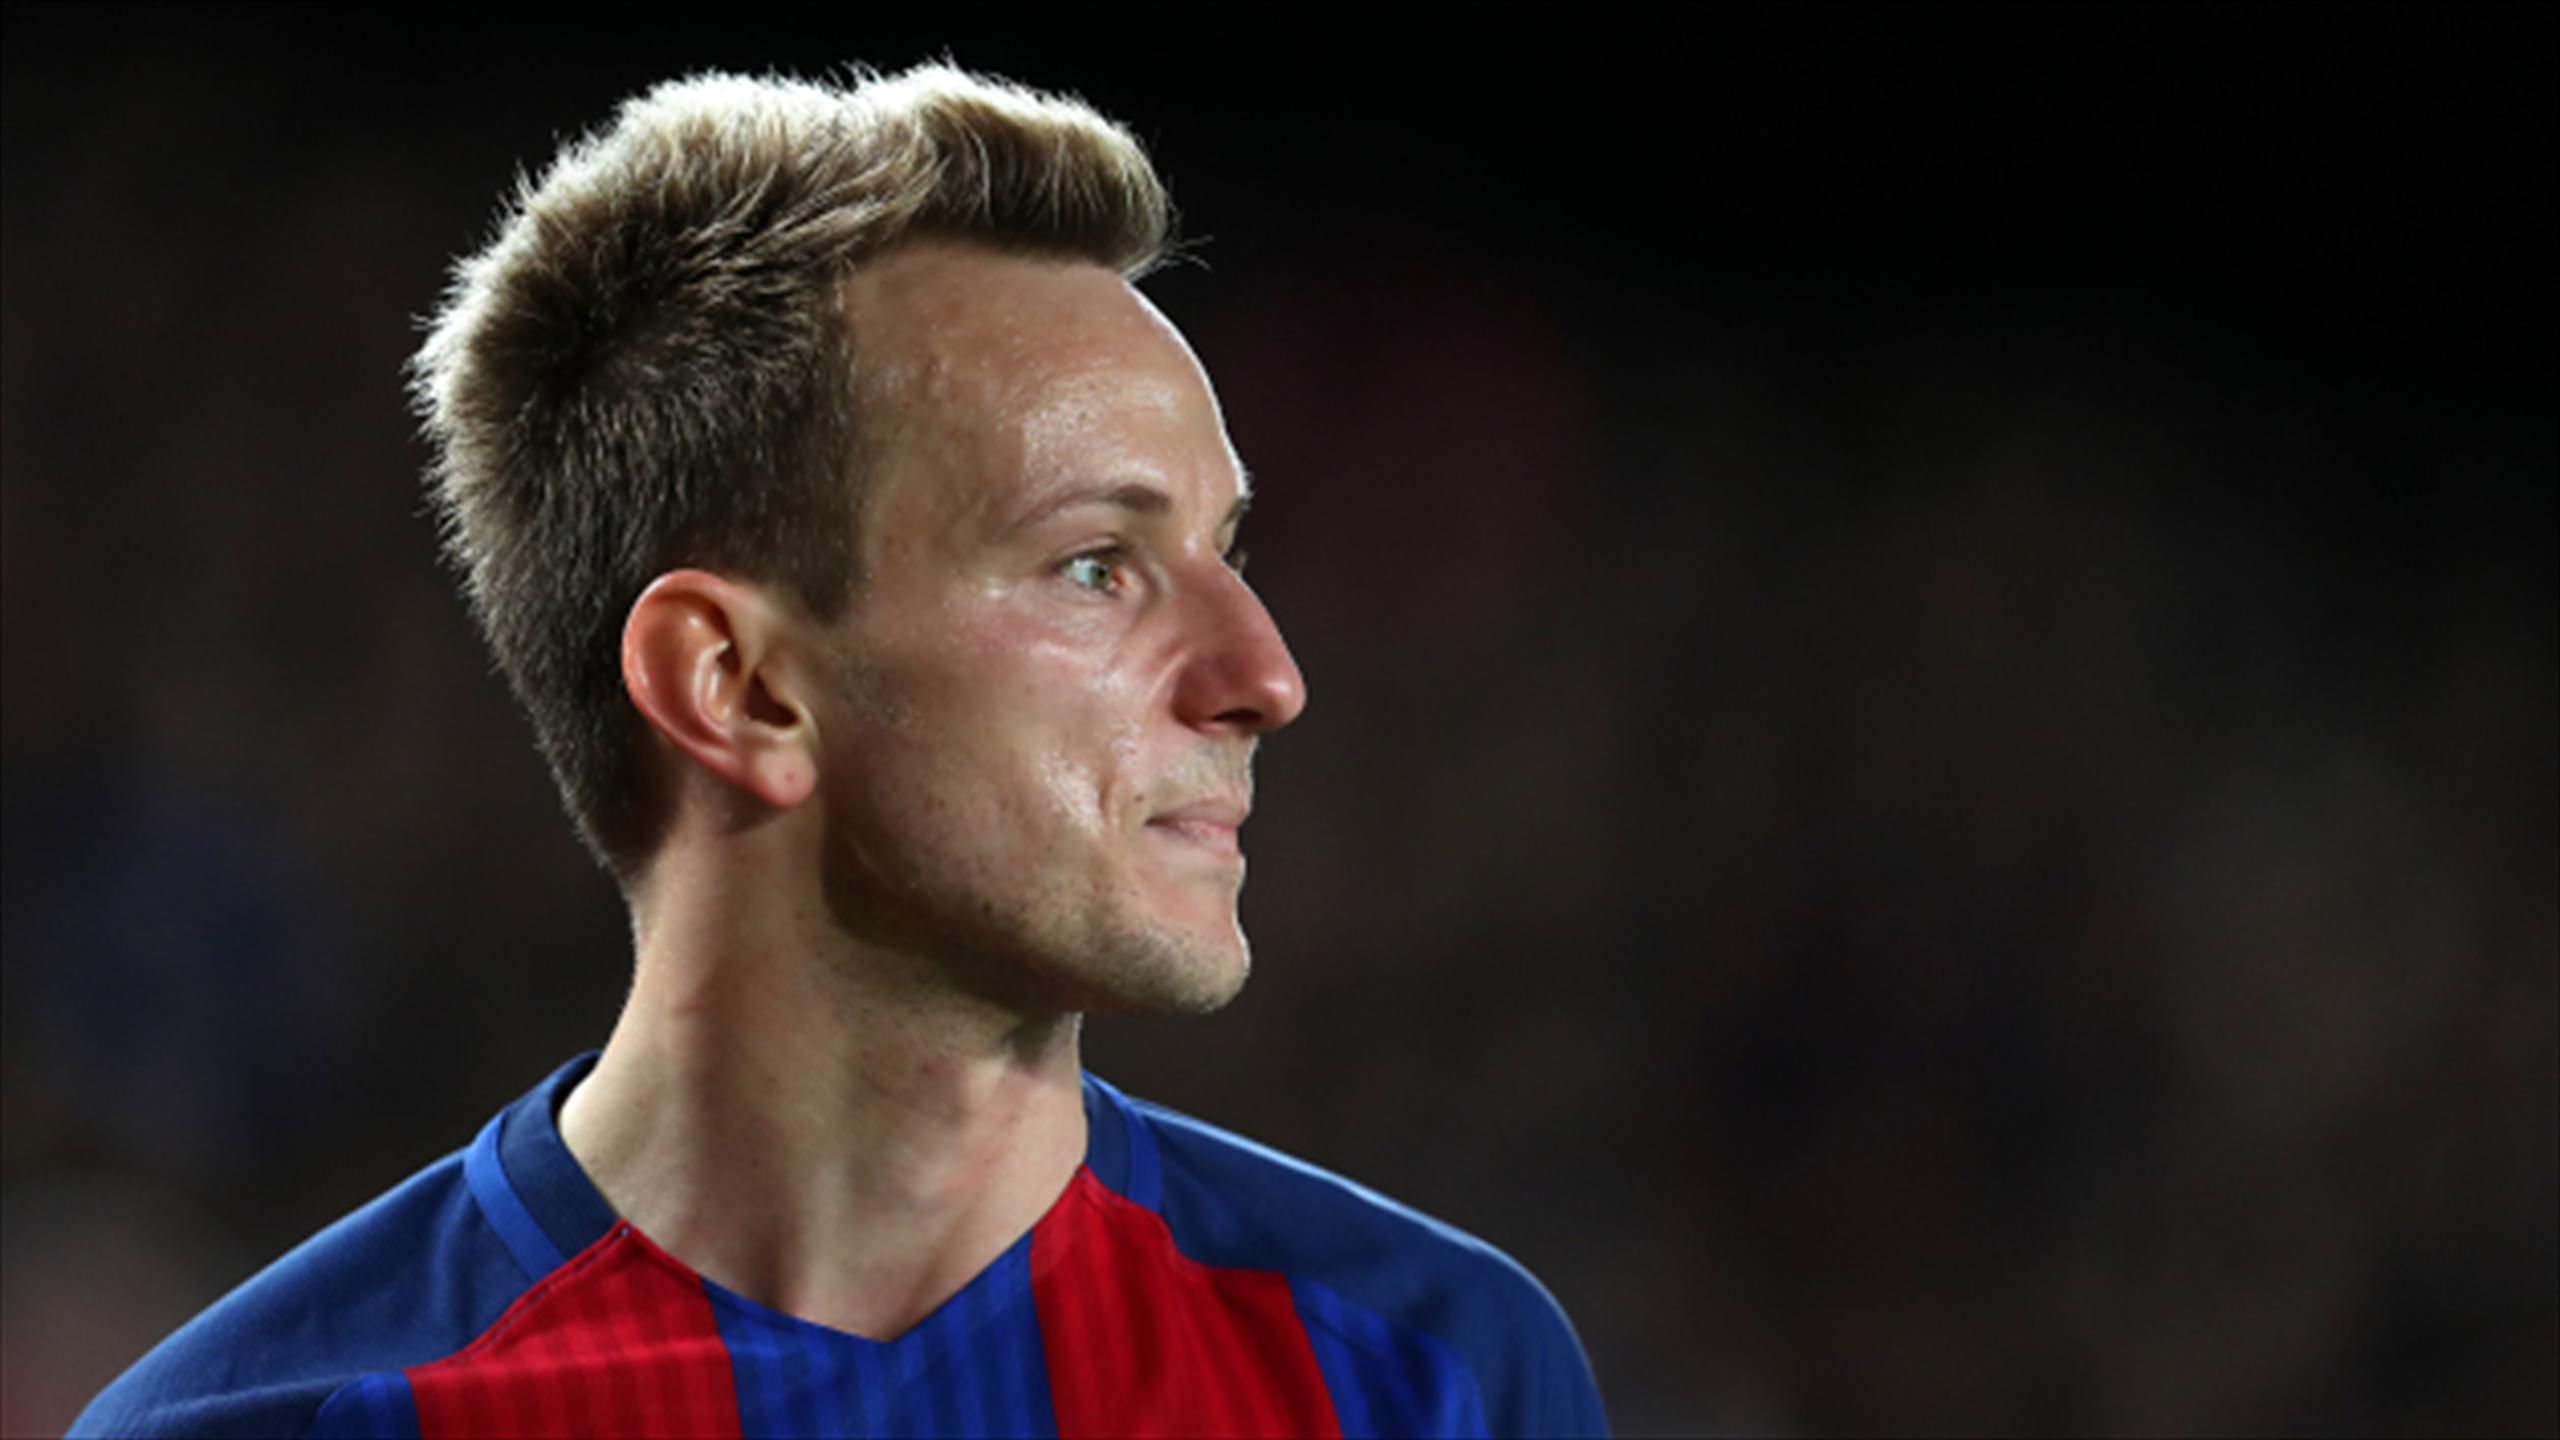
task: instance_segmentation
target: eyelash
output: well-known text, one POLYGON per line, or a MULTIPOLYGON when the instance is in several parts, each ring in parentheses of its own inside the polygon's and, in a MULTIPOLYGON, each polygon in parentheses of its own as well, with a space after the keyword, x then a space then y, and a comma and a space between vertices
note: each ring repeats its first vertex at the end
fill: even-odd
MULTIPOLYGON (((1104 566, 1111 572, 1115 582, 1107 588, 1085 585, 1078 581, 1069 581, 1097 594, 1117 594, 1123 586, 1117 581, 1125 572, 1130 553, 1126 546, 1114 544, 1078 553, 1059 564, 1061 575, 1067 574, 1076 566, 1089 561, 1104 566)), ((1222 555, 1221 560, 1235 573, 1241 576, 1245 570, 1250 553, 1238 545, 1222 555)))

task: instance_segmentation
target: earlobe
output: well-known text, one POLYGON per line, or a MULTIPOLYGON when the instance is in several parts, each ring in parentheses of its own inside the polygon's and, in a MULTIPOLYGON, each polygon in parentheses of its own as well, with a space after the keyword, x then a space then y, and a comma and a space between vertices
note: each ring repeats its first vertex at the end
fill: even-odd
POLYGON ((776 747, 766 747, 751 764, 753 782, 746 787, 771 806, 779 809, 792 807, 805 800, 814 788, 814 771, 799 754, 776 747))
POLYGON ((782 627, 780 614, 759 592, 703 571, 682 569, 661 576, 645 590, 626 617, 620 656, 626 693, 652 728, 701 767, 773 808, 791 808, 814 790, 814 769, 805 752, 809 735, 806 717, 772 684, 782 627))

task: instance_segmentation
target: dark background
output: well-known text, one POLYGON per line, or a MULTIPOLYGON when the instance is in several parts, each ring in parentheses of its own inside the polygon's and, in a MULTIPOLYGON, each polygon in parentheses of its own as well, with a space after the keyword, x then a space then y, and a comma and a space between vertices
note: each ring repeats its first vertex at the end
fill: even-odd
POLYGON ((2560 909, 2554 8, 707 10, 293 10, 10 7, 5 16, 5 551, 5 1283, 0 1429, 54 1428, 151 1340, 294 1240, 443 1151, 611 1022, 628 962, 617 898, 587 863, 433 553, 399 373, 452 256, 482 240, 503 186, 645 84, 686 70, 958 61, 1088 97, 1152 143, 1203 260, 1149 284, 1205 356, 1259 484, 1252 569, 1312 684, 1309 716, 1265 749, 1247 914, 1261 963, 1247 998, 1209 1022, 1097 1021, 1089 1058, 1123 1085, 1328 1164, 1493 1239, 1540 1272, 1578 1322, 1621 1430, 2544 1430, 2560 1426, 2560 909))

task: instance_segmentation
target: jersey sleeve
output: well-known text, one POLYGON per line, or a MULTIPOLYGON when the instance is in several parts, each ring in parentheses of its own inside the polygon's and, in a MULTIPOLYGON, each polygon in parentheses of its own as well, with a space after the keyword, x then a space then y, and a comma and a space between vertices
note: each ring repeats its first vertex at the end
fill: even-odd
POLYGON ((296 1436, 306 1432, 332 1393, 363 1373, 397 1368, 451 1349, 484 1325, 529 1282, 490 1231, 463 1183, 459 1155, 436 1164, 281 1258, 163 1341, 95 1399, 70 1429, 73 1436, 296 1436))
POLYGON ((1508 1362, 1491 1367, 1497 1393, 1488 1397, 1487 1431, 1494 1436, 1607 1436, 1608 1429, 1601 1398, 1587 1356, 1561 1307, 1535 1278, 1514 1266, 1517 1288, 1504 1302, 1515 1338, 1508 1362))
POLYGON ((1526 1269, 1490 1244, 1336 1175, 1157 1105, 1130 1101, 1096 1082, 1117 1136, 1103 1150, 1104 1183, 1119 1182, 1135 1202, 1160 1211, 1183 1253, 1204 1263, 1285 1274, 1345 1435, 1605 1436, 1606 1418, 1585 1353, 1557 1300, 1526 1269))

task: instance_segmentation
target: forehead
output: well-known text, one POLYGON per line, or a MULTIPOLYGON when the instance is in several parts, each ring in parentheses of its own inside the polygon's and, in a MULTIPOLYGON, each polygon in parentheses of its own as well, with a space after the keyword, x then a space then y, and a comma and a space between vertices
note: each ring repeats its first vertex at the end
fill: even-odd
POLYGON ((1095 264, 1005 255, 963 246, 917 245, 889 253, 857 273, 846 289, 864 411, 881 443, 875 480, 883 487, 911 488, 914 472, 932 472, 937 507, 1004 507, 1046 483, 1116 478, 1151 482, 1176 493, 1206 487, 1200 498, 1224 508, 1242 481, 1206 378, 1178 330, 1116 273, 1095 264))
POLYGON ((896 248, 860 268, 845 288, 848 310, 864 350, 898 381, 922 379, 945 383, 977 375, 1006 375, 1038 364, 1071 364, 1104 352, 1168 346, 1189 356, 1178 335, 1142 296, 1111 270, 1089 262, 1007 254, 963 244, 917 243, 896 248))

